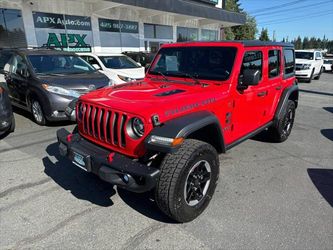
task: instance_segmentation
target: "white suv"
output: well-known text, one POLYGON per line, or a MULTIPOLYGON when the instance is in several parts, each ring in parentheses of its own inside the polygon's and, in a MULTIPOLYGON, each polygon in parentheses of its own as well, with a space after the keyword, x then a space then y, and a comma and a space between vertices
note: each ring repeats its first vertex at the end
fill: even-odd
POLYGON ((296 63, 296 77, 299 79, 303 79, 310 83, 313 79, 314 79, 318 80, 323 70, 323 57, 321 51, 315 50, 297 50, 295 51, 296 63))
POLYGON ((142 80, 145 76, 145 69, 139 64, 127 56, 122 54, 100 53, 77 53, 80 57, 89 63, 101 72, 105 74, 115 85, 127 82, 138 80, 142 80))

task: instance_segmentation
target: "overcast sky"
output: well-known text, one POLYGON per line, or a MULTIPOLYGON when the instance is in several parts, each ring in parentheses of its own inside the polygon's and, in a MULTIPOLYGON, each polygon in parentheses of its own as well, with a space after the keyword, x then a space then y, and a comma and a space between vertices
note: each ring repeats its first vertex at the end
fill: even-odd
POLYGON ((321 38, 325 35, 329 39, 333 40, 333 0, 240 0, 242 8, 252 15, 256 17, 259 33, 262 28, 268 28, 270 38, 273 38, 273 31, 275 30, 277 41, 282 40, 283 37, 292 39, 300 35, 301 37, 308 36, 313 36, 321 38))

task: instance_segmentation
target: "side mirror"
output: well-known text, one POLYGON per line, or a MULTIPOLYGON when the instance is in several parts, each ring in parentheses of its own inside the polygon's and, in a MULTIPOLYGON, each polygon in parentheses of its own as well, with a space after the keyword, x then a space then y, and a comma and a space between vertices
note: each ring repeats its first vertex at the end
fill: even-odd
POLYGON ((241 87, 245 87, 258 85, 260 81, 261 77, 260 71, 255 69, 245 69, 243 70, 243 74, 240 78, 240 82, 239 83, 241 87))
POLYGON ((316 60, 321 60, 323 58, 319 57, 316 57, 316 60))
POLYGON ((145 69, 145 74, 147 72, 151 64, 146 64, 145 69))
POLYGON ((137 63, 141 68, 142 66, 142 64, 138 62, 137 63))
POLYGON ((97 64, 92 64, 92 65, 96 70, 100 70, 102 68, 97 64))
POLYGON ((18 74, 23 77, 25 78, 29 78, 30 76, 30 74, 28 70, 23 68, 19 70, 18 74))

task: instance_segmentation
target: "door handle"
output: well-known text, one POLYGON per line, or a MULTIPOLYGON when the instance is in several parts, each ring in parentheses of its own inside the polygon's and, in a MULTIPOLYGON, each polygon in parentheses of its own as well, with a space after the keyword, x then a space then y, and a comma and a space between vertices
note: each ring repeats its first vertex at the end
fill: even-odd
POLYGON ((281 84, 280 86, 278 86, 274 89, 278 90, 281 90, 282 88, 281 84))
POLYGON ((257 93, 258 98, 259 97, 263 97, 267 95, 268 93, 268 91, 265 91, 257 93))

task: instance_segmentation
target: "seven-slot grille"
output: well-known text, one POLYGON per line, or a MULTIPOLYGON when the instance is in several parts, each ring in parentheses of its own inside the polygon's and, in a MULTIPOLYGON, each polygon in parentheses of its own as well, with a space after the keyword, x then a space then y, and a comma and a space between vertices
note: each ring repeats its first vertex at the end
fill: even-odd
POLYGON ((114 111, 108 109, 95 106, 90 104, 80 103, 78 107, 81 111, 80 117, 82 124, 83 130, 82 132, 89 136, 106 143, 116 146, 124 148, 126 145, 125 126, 128 116, 120 112, 114 111))

